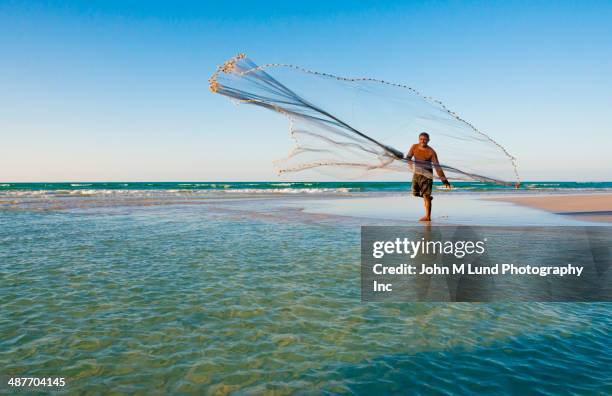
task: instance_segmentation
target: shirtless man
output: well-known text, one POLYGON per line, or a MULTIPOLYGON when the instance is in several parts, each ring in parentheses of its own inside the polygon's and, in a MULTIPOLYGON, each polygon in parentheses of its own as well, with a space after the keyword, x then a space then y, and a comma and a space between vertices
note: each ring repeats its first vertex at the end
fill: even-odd
POLYGON ((424 197, 425 215, 419 221, 431 222, 431 202, 433 198, 431 195, 433 184, 433 171, 432 166, 435 167, 438 176, 442 182, 447 188, 452 188, 439 164, 436 152, 432 148, 428 146, 429 136, 427 132, 422 132, 419 136, 419 143, 412 145, 406 157, 409 163, 413 168, 412 190, 413 196, 424 197))

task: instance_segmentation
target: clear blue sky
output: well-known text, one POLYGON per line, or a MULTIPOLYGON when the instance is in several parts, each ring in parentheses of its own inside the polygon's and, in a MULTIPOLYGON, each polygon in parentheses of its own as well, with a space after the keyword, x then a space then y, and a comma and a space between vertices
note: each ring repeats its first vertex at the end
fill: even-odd
POLYGON ((367 76, 408 84, 439 100, 505 145, 518 159, 523 180, 612 180, 610 153, 612 139, 612 1, 414 2, 305 1, 295 2, 223 1, 103 1, 0 1, 0 181, 278 180, 270 162, 285 155, 291 146, 283 117, 245 106, 236 107, 222 97, 208 93, 207 79, 219 64, 241 51, 260 63, 290 63, 343 76, 367 76))

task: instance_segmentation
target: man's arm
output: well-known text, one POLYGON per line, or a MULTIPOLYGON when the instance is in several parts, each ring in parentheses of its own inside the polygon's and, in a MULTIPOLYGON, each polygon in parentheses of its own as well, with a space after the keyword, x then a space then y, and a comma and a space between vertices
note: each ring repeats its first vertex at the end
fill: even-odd
POLYGON ((415 144, 413 144, 406 155, 405 159, 406 159, 410 169, 414 172, 414 162, 412 159, 413 155, 414 157, 414 152, 415 144))
POLYGON ((432 158, 431 160, 434 167, 438 176, 442 182, 447 188, 451 188, 451 186, 444 173, 443 170, 440 165, 437 155, 437 153, 432 149, 433 153, 432 158))
POLYGON ((405 158, 408 160, 411 160, 414 154, 414 145, 415 147, 414 143, 410 148, 405 158))

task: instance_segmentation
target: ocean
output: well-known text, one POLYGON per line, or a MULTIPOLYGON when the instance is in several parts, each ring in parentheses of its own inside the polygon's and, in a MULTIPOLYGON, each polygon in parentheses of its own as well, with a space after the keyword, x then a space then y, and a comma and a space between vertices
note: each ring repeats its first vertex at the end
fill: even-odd
MULTIPOLYGON (((603 303, 367 303, 360 301, 360 225, 401 224, 404 220, 339 215, 319 208, 330 196, 337 206, 345 194, 355 202, 371 195, 407 195, 409 183, 180 183, 0 183, 0 376, 65 377, 68 385, 57 394, 381 394, 572 394, 612 394, 611 305, 603 303)), ((476 216, 484 210, 471 196, 476 193, 496 194, 503 188, 456 182, 461 211, 472 221, 504 225, 540 220, 531 209, 500 210, 491 205, 486 219, 476 216)), ((524 183, 530 193, 610 192, 612 183, 524 183)), ((444 200, 434 201, 434 211, 444 211, 444 200)), ((417 212, 422 211, 420 200, 407 201, 417 212)))
MULTIPOLYGON (((410 191, 411 184, 407 182, 94 182, 90 183, 84 182, 75 183, 66 182, 62 183, 0 183, 0 197, 5 196, 34 195, 43 193, 50 194, 117 194, 138 191, 144 192, 165 191, 172 193, 205 194, 221 193, 226 194, 264 193, 273 194, 313 194, 330 193, 330 194, 403 192, 410 191)), ((522 188, 518 190, 512 187, 476 182, 453 182, 453 188, 455 192, 587 192, 612 192, 612 182, 522 182, 522 188)), ((443 189, 441 183, 437 182, 433 184, 437 190, 443 189)))

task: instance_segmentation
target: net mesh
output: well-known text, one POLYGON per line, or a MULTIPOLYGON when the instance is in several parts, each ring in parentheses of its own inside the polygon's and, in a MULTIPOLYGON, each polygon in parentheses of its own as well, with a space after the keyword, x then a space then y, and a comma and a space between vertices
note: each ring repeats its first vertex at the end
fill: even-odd
POLYGON ((230 98, 238 103, 248 103, 280 113, 288 118, 290 133, 296 144, 286 158, 275 161, 274 166, 280 174, 300 171, 315 170, 341 178, 355 178, 377 175, 383 172, 409 172, 421 174, 431 178, 440 177, 432 169, 430 161, 406 160, 405 154, 421 132, 427 132, 431 138, 430 145, 436 150, 440 163, 432 168, 442 170, 448 179, 516 186, 520 184, 515 158, 500 144, 449 109, 439 101, 423 95, 411 87, 368 78, 345 78, 313 71, 289 64, 267 64, 258 66, 242 53, 220 66, 210 79, 210 91, 230 98))

